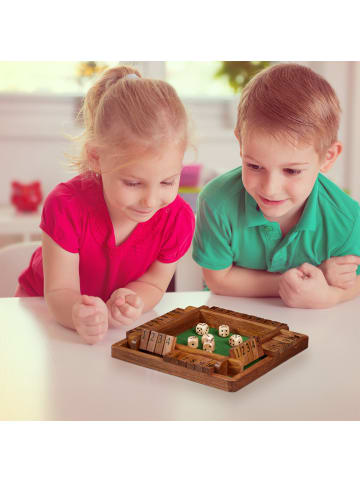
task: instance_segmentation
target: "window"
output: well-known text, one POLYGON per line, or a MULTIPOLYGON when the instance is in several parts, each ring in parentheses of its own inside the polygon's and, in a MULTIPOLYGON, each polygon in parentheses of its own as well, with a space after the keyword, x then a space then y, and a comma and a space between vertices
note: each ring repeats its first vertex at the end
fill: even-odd
POLYGON ((223 76, 216 78, 215 75, 222 65, 220 61, 205 62, 185 61, 170 61, 166 63, 166 79, 177 91, 181 97, 195 98, 230 98, 235 95, 229 84, 227 78, 223 76))
MULTIPOLYGON (((81 63, 73 61, 69 62, 56 61, 52 62, 38 61, 40 62, 28 62, 10 61, 8 62, 0 62, 0 92, 4 93, 21 94, 38 94, 49 95, 54 94, 79 96, 84 94, 92 83, 92 80, 84 76, 80 77, 79 67, 81 63)), ((118 62, 106 62, 106 65, 111 66, 116 65, 118 62)), ((105 62, 98 62, 100 66, 105 65, 105 62)))
MULTIPOLYGON (((121 63, 125 63, 136 66, 142 72, 145 77, 163 78, 173 85, 182 98, 211 99, 218 99, 227 100, 234 97, 234 92, 230 85, 228 76, 224 75, 218 76, 216 74, 224 64, 220 61, 173 61, 163 62, 105 61, 81 62, 71 61, 67 62, 61 61, 46 62, 42 61, 33 62, 5 61, 0 63, 0 92, 4 93, 56 95, 70 95, 81 96, 85 94, 89 87, 93 84, 96 73, 107 67, 112 67, 121 63)), ((226 62, 229 73, 239 62, 226 62)))

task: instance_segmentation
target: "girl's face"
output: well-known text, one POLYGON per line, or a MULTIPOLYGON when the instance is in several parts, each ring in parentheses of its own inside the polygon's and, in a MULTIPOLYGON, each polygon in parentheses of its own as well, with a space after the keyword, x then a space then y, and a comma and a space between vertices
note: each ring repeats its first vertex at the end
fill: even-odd
POLYGON ((124 167, 116 168, 118 161, 114 160, 115 150, 104 151, 99 157, 99 161, 102 179, 104 196, 111 218, 113 222, 131 221, 135 223, 144 222, 148 220, 160 209, 171 203, 177 196, 184 152, 184 148, 174 144, 163 148, 161 152, 145 154, 139 158, 135 159, 130 158, 124 162, 124 167))

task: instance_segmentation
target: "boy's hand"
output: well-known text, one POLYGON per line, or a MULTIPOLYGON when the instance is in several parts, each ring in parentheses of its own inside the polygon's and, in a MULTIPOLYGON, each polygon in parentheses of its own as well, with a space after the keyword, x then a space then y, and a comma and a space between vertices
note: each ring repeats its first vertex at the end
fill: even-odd
POLYGON ((326 308, 332 306, 337 303, 336 294, 337 289, 333 287, 329 286, 321 270, 318 268, 308 263, 305 263, 300 266, 289 270, 281 275, 279 282, 279 294, 283 301, 287 306, 299 308, 326 308))
POLYGON ((90 344, 95 344, 103 338, 108 329, 108 311, 105 303, 100 298, 86 295, 82 295, 80 302, 75 303, 72 309, 72 318, 76 330, 85 341, 90 344))
POLYGON ((344 289, 346 289, 354 285, 356 281, 357 276, 356 271, 360 262, 360 257, 352 255, 348 255, 340 257, 333 257, 328 259, 322 263, 319 267, 323 273, 329 285, 344 289))
POLYGON ((144 304, 143 300, 132 290, 125 288, 121 288, 113 292, 106 304, 109 311, 109 325, 115 327, 121 327, 124 325, 128 325, 132 323, 140 317, 144 304))

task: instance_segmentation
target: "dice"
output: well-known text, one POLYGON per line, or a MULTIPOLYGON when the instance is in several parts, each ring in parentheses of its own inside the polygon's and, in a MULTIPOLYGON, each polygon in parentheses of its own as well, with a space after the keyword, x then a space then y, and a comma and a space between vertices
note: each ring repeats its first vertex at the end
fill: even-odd
POLYGON ((205 343, 203 345, 203 350, 210 352, 213 352, 215 348, 215 341, 213 340, 211 341, 205 341, 205 343))
POLYGON ((209 326, 205 323, 198 323, 195 330, 198 335, 203 335, 208 333, 209 331, 209 326))
POLYGON ((220 325, 218 329, 218 332, 219 336, 224 337, 225 337, 229 336, 230 330, 228 325, 220 325))
POLYGON ((229 339, 229 344, 234 347, 235 346, 239 345, 243 340, 241 336, 242 335, 237 334, 233 334, 229 339))
POLYGON ((203 335, 201 341, 202 339, 202 344, 203 344, 208 341, 209 342, 215 341, 214 340, 214 335, 210 333, 208 333, 203 335))
POLYGON ((198 348, 199 342, 198 337, 196 336, 189 336, 188 339, 188 343, 187 341, 188 346, 194 348, 198 348))

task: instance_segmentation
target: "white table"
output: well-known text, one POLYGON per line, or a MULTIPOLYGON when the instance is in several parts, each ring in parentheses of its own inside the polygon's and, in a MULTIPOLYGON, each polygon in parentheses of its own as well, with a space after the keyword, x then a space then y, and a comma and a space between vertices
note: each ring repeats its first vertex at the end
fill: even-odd
POLYGON ((2 205, 0 208, 0 235, 22 235, 22 241, 29 241, 32 235, 41 233, 39 226, 41 218, 41 213, 42 207, 39 205, 37 212, 21 213, 16 210, 14 206, 8 205, 2 205))
POLYGON ((0 340, 0 420, 360 420, 360 359, 359 355, 360 333, 360 298, 328 310, 306 310, 286 308, 279 299, 245 299, 217 296, 207 292, 166 293, 155 310, 142 316, 138 325, 178 307, 209 305, 218 306, 285 322, 293 330, 309 335, 309 348, 274 369, 237 392, 227 392, 118 360, 111 357, 111 344, 125 337, 125 330, 111 330, 103 341, 93 346, 86 345, 76 333, 57 324, 41 298, 0 298, 1 335, 0 340))

